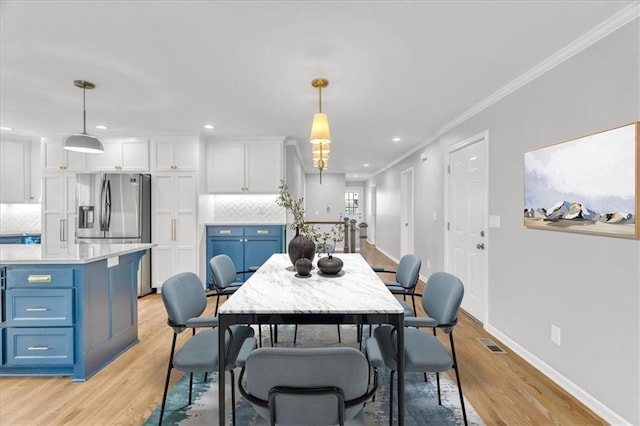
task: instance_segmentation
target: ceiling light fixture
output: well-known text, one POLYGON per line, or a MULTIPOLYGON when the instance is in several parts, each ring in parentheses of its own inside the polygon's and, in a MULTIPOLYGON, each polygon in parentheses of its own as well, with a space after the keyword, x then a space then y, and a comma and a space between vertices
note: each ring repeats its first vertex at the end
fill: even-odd
POLYGON ((99 124, 95 126, 97 129, 104 130, 108 130, 109 128, 108 126, 100 124, 99 124))
POLYGON ((11 131, 14 129, 10 127, 1 126, 3 127, 0 127, 0 130, 5 131, 11 131))
POLYGON ((315 78, 311 83, 314 88, 318 88, 319 94, 319 108, 318 113, 314 114, 311 128, 310 139, 312 146, 312 155, 314 166, 318 168, 320 172, 320 185, 322 182, 322 172, 327 166, 331 140, 328 118, 326 114, 322 113, 322 89, 327 87, 329 83, 328 79, 320 78, 315 78))
POLYGON ((73 134, 66 139, 64 143, 64 149, 84 153, 104 153, 104 148, 102 144, 95 136, 89 135, 86 131, 86 102, 85 95, 86 89, 91 89, 95 88, 95 84, 84 80, 74 80, 74 84, 75 86, 83 89, 83 132, 78 134, 73 134))
POLYGON ((210 130, 216 129, 215 128, 215 126, 210 124, 206 124, 205 126, 204 124, 204 128, 210 130))
POLYGON ((400 142, 401 140, 401 138, 399 137, 395 137, 391 140, 394 142, 400 142))

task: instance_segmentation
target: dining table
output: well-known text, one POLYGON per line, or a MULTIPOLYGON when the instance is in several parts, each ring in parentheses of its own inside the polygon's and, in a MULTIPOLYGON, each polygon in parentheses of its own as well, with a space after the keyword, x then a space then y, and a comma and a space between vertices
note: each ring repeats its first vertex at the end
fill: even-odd
POLYGON ((343 261, 343 268, 339 273, 331 275, 323 274, 315 264, 308 276, 301 276, 296 272, 288 255, 283 253, 274 254, 232 295, 218 309, 218 340, 219 360, 218 371, 219 425, 225 425, 225 336, 227 328, 235 324, 358 324, 390 324, 397 329, 398 361, 398 425, 404 425, 404 309, 364 258, 358 253, 339 253, 333 256, 343 261))

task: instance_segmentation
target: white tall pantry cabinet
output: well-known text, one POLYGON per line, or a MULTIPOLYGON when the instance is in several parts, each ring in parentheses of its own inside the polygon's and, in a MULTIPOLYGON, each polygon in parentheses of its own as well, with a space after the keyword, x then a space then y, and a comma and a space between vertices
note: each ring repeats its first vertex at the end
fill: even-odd
POLYGON ((152 139, 151 153, 152 165, 152 203, 153 207, 152 228, 152 241, 158 245, 152 249, 152 286, 160 289, 165 280, 178 272, 198 272, 197 227, 197 201, 198 197, 196 168, 197 148, 197 138, 181 138, 164 138, 152 139))
POLYGON ((67 252, 75 240, 75 226, 77 215, 75 211, 76 198, 75 191, 75 173, 86 171, 86 154, 67 151, 63 149, 63 138, 43 138, 41 148, 41 155, 43 172, 42 181, 42 243, 47 254, 58 254, 67 252))

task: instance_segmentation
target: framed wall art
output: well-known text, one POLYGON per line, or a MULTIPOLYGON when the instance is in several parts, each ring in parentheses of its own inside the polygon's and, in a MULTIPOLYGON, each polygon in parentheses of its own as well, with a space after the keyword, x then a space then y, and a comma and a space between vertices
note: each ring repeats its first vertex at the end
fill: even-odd
POLYGON ((609 130, 585 136, 525 153, 524 158, 524 226, 533 228, 632 237, 640 237, 640 230, 637 224, 637 215, 640 208, 638 189, 640 185, 640 161, 639 157, 640 141, 640 123, 636 122, 609 130))

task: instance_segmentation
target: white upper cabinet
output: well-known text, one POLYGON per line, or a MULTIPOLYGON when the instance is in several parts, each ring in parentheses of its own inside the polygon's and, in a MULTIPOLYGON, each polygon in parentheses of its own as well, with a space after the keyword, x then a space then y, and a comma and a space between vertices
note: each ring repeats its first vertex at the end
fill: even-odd
POLYGON ((271 141, 243 142, 223 142, 215 141, 207 143, 207 180, 208 192, 213 193, 277 193, 279 185, 283 175, 283 145, 282 140, 271 141))
POLYGON ((91 171, 115 172, 122 171, 136 171, 143 172, 149 170, 149 144, 147 139, 135 138, 128 138, 124 139, 113 139, 101 140, 104 147, 104 153, 100 154, 91 154, 88 158, 88 169, 91 171))
POLYGON ((29 201, 30 185, 29 175, 30 165, 30 143, 21 141, 3 140, 0 143, 0 202, 5 203, 23 203, 29 201))
POLYGON ((102 155, 100 154, 88 154, 69 151, 63 148, 64 142, 64 138, 43 138, 41 146, 41 155, 43 172, 51 172, 64 171, 79 172, 86 171, 87 167, 87 155, 102 155))
POLYGON ((171 137, 153 138, 151 142, 151 161, 152 171, 157 172, 175 171, 190 172, 194 172, 197 170, 198 144, 197 137, 193 136, 180 136, 176 137, 171 137))

